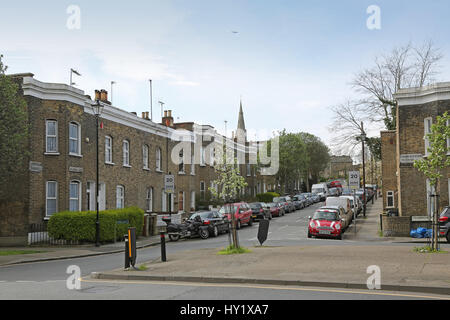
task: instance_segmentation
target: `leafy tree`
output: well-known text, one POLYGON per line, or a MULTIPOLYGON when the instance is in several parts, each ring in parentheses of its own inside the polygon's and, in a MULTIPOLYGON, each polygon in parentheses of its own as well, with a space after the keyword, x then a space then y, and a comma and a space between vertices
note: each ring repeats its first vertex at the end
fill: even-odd
POLYGON ((19 85, 10 77, 5 74, 7 68, 2 61, 3 55, 0 55, 0 201, 13 201, 21 198, 19 191, 23 186, 18 182, 25 171, 27 160, 29 153, 27 150, 29 131, 27 109, 26 103, 19 91, 19 85))
POLYGON ((329 149, 317 136, 307 133, 302 132, 298 134, 302 140, 305 144, 308 158, 307 157, 306 176, 308 181, 311 174, 312 179, 312 183, 318 182, 320 178, 320 174, 327 166, 330 160, 330 153, 329 149))
MULTIPOLYGON (((446 168, 450 166, 450 157, 446 156, 449 151, 447 142, 450 140, 450 126, 446 125, 450 122, 450 116, 447 111, 443 115, 436 118, 436 123, 431 126, 431 133, 426 135, 429 142, 428 155, 422 159, 414 162, 414 167, 418 169, 421 172, 429 179, 431 188, 434 193, 438 192, 439 181, 442 177, 442 169, 446 168)), ((438 237, 438 231, 437 227, 438 215, 438 209, 436 204, 433 216, 433 236, 432 249, 437 251, 438 237)))
MULTIPOLYGON (((245 189, 248 185, 244 178, 240 174, 237 158, 234 158, 234 163, 227 161, 226 151, 221 150, 222 155, 218 154, 219 158, 221 156, 222 161, 216 161, 214 168, 218 176, 218 177, 213 183, 218 188, 209 187, 209 190, 213 196, 225 200, 225 207, 231 200, 236 198, 240 191, 245 189)), ((236 224, 234 212, 231 212, 232 227, 233 245, 235 248, 239 248, 238 238, 237 237, 236 224)))
POLYGON ((279 133, 279 169, 276 178, 278 182, 282 187, 282 192, 289 192, 293 189, 292 185, 294 181, 299 180, 303 177, 305 177, 307 171, 308 157, 305 143, 298 134, 288 133, 284 130, 279 133))

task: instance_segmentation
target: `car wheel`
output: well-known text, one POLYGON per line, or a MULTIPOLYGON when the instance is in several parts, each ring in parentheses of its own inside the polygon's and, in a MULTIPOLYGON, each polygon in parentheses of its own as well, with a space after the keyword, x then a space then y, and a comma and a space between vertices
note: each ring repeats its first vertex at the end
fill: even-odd
POLYGON ((309 231, 307 237, 309 238, 313 238, 312 237, 309 231))
POLYGON ((180 239, 180 235, 169 235, 170 240, 175 242, 179 240, 180 239))
POLYGON ((272 220, 273 216, 272 217, 272 213, 270 213, 269 218, 269 220, 272 220))
POLYGON ((219 235, 219 231, 217 226, 214 226, 213 231, 213 237, 217 237, 219 235))
POLYGON ((237 230, 241 229, 241 223, 239 219, 236 223, 236 228, 237 230))
POLYGON ((252 226, 253 224, 253 218, 250 218, 249 223, 248 221, 248 226, 252 226))
POLYGON ((450 231, 449 231, 446 236, 447 242, 450 243, 450 231))
POLYGON ((208 232, 207 228, 203 228, 199 230, 199 236, 203 239, 208 239, 209 237, 209 230, 208 232))
POLYGON ((337 238, 338 240, 342 240, 342 234, 340 234, 337 238))

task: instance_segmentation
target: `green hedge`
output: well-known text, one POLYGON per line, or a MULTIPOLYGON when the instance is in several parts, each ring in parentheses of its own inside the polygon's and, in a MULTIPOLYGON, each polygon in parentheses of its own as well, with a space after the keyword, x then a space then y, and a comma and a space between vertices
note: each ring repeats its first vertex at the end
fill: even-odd
POLYGON ((281 196, 280 195, 274 192, 266 192, 268 193, 261 194, 257 194, 256 196, 259 202, 262 202, 269 203, 273 202, 273 198, 277 197, 281 196))
MULTIPOLYGON (((95 232, 96 212, 90 211, 86 212, 62 212, 54 214, 50 219, 48 223, 48 230, 49 236, 55 239, 61 239, 74 241, 91 242, 95 242, 95 232)), ((144 211, 137 207, 128 207, 130 208, 101 211, 99 214, 100 232, 100 242, 107 242, 121 239, 126 234, 129 227, 136 227, 137 237, 142 234, 144 219, 144 211), (118 221, 123 222, 128 220, 128 223, 117 223, 118 221)))

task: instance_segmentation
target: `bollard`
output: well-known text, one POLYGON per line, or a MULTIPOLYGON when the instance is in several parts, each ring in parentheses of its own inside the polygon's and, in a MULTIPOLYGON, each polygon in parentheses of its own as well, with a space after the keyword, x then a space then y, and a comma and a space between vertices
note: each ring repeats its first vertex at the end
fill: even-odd
POLYGON ((167 261, 166 256, 166 249, 165 234, 164 232, 160 232, 161 242, 161 258, 162 262, 166 262, 167 261))
POLYGON ((129 247, 129 242, 128 235, 125 235, 125 270, 129 269, 130 268, 130 264, 129 247))

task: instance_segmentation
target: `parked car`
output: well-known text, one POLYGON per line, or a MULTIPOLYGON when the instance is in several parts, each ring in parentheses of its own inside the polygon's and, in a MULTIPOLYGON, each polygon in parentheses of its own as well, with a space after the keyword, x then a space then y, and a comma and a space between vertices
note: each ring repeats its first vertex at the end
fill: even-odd
POLYGON ((301 204, 301 207, 302 209, 308 206, 307 201, 307 200, 306 196, 302 195, 303 194, 298 194, 293 197, 295 200, 296 198, 298 202, 299 200, 301 204))
POLYGON ((280 216, 284 216, 285 214, 285 207, 284 203, 280 202, 274 202, 277 207, 278 205, 279 210, 279 214, 280 216))
POLYGON ((441 236, 445 237, 448 243, 450 243, 450 207, 445 207, 442 213, 441 214, 439 219, 440 235, 441 236))
POLYGON ((326 197, 330 195, 329 194, 328 187, 326 183, 321 183, 319 184, 315 184, 313 185, 311 190, 313 194, 315 194, 319 195, 320 199, 320 201, 325 201, 326 197))
POLYGON ((213 236, 213 237, 217 237, 219 234, 228 232, 228 224, 226 220, 224 220, 222 216, 216 211, 198 211, 200 212, 195 212, 187 219, 192 221, 196 219, 198 215, 201 219, 203 225, 208 227, 209 234, 213 236))
POLYGON ((236 229, 240 229, 243 223, 249 226, 253 225, 252 211, 248 204, 244 202, 239 203, 229 204, 224 205, 219 211, 220 214, 225 217, 229 220, 231 220, 231 213, 232 215, 234 212, 236 224, 236 229))
POLYGON ((307 206, 309 206, 313 204, 314 202, 312 198, 310 193, 302 193, 301 195, 305 197, 306 199, 307 206))
POLYGON ((272 200, 275 202, 280 202, 284 204, 284 207, 285 213, 289 213, 295 211, 295 207, 290 198, 291 197, 284 196, 286 197, 276 197, 272 200))
POLYGON ((337 208, 321 208, 315 212, 313 217, 309 217, 310 222, 308 228, 308 238, 315 237, 321 237, 334 238, 342 240, 343 229, 343 221, 340 216, 341 210, 337 208))
POLYGON ((341 195, 348 195, 353 196, 354 192, 353 189, 349 188, 343 188, 342 191, 341 195))
POLYGON ((303 202, 301 198, 300 200, 297 196, 293 196, 295 197, 292 197, 292 201, 294 205, 296 210, 299 210, 304 208, 304 200, 303 202))
POLYGON ((332 188, 330 188, 329 191, 329 197, 336 197, 340 196, 340 193, 338 188, 334 187, 332 188))
POLYGON ((270 208, 267 207, 265 203, 257 202, 253 203, 250 203, 249 205, 252 211, 252 216, 253 220, 268 219, 272 219, 272 216, 270 212, 270 208))
POLYGON ((315 204, 316 203, 321 202, 321 196, 317 194, 314 194, 313 192, 312 196, 311 196, 315 204))
POLYGON ((271 213, 272 217, 279 217, 283 214, 282 213, 279 206, 275 203, 268 203, 266 204, 269 209, 271 213))
POLYGON ((328 205, 323 207, 322 207, 318 210, 335 210, 339 212, 339 215, 341 220, 341 224, 343 232, 347 229, 351 222, 351 221, 349 218, 350 215, 346 213, 346 209, 339 205, 328 205))
POLYGON ((352 212, 353 212, 354 216, 357 216, 360 212, 362 210, 362 206, 360 206, 360 203, 358 198, 357 197, 349 196, 340 196, 340 198, 349 199, 352 212))
POLYGON ((346 214, 352 212, 352 207, 349 199, 345 197, 328 197, 325 202, 325 206, 342 206, 344 209, 346 214))

